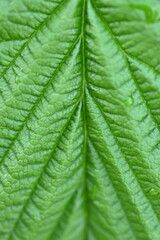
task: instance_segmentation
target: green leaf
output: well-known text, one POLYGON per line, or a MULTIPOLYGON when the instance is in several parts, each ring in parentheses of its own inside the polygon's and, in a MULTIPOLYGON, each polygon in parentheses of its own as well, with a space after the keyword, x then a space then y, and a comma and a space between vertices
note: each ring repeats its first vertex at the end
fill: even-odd
POLYGON ((0 0, 0 240, 137 240, 160 240, 160 30, 160 2, 155 0, 6 0, 0 0))

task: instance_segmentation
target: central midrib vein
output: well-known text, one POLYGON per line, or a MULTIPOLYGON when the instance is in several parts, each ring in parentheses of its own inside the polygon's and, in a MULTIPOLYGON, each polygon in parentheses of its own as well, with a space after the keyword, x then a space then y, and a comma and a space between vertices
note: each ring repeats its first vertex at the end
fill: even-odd
POLYGON ((86 68, 85 49, 85 23, 86 5, 86 0, 83 0, 82 13, 82 20, 81 33, 81 37, 82 55, 82 105, 83 117, 84 139, 83 158, 84 176, 84 186, 85 204, 85 218, 86 216, 85 223, 84 240, 87 240, 88 238, 88 200, 88 196, 87 191, 88 193, 87 186, 87 163, 86 159, 87 151, 87 130, 86 111, 86 107, 85 96, 86 78, 86 68))

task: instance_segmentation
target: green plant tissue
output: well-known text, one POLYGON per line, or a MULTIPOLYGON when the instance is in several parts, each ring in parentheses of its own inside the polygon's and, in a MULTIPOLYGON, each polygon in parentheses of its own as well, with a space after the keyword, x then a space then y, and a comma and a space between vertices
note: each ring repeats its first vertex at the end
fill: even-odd
POLYGON ((156 0, 0 0, 0 240, 160 240, 160 1, 156 0))

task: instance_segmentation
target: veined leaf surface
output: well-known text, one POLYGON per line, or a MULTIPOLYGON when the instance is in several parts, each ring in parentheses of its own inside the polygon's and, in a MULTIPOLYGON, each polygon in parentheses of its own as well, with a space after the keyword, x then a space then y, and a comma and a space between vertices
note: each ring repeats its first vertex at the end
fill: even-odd
POLYGON ((0 240, 143 240, 160 240, 160 235, 160 14, 160 3, 156 0, 5 0, 0 0, 0 240))

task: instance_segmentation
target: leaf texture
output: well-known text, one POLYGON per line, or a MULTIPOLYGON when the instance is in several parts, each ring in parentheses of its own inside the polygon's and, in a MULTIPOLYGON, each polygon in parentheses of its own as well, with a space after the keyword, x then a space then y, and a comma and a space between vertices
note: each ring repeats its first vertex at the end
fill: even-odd
POLYGON ((160 3, 156 0, 22 0, 0 0, 0 7, 0 240, 7 240, 156 240, 160 240, 160 30, 160 3))

